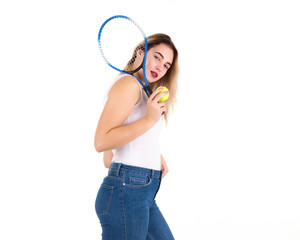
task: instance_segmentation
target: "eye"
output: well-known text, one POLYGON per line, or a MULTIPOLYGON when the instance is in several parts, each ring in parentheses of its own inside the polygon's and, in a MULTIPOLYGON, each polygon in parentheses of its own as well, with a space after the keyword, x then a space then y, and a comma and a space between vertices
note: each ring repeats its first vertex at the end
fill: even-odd
POLYGON ((160 57, 158 55, 154 55, 154 58, 158 61, 160 61, 160 57))
POLYGON ((169 68, 169 66, 165 64, 164 67, 167 71, 169 68))

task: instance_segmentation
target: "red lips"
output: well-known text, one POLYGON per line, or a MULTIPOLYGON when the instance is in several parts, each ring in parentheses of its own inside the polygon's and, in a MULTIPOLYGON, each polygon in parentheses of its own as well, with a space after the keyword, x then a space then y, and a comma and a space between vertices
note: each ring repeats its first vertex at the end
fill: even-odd
POLYGON ((151 71, 151 74, 153 78, 155 78, 159 75, 155 72, 151 71))

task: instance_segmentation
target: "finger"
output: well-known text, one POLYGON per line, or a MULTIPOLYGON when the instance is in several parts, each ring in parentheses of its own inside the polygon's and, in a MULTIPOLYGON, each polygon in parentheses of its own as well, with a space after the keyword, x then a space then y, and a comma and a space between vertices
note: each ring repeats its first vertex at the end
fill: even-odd
POLYGON ((152 100, 155 101, 159 102, 162 97, 168 94, 168 91, 167 91, 165 92, 164 92, 157 94, 155 98, 152 100))
POLYGON ((163 171, 162 178, 166 177, 165 176, 168 172, 168 170, 167 169, 163 169, 163 171))
POLYGON ((163 90, 163 88, 158 88, 160 89, 156 89, 150 96, 149 98, 152 102, 154 100, 157 94, 163 90))
POLYGON ((166 103, 164 102, 158 102, 157 104, 160 109, 165 109, 166 105, 166 103))
POLYGON ((164 166, 162 165, 161 164, 162 175, 162 179, 164 177, 166 173, 165 172, 164 166))

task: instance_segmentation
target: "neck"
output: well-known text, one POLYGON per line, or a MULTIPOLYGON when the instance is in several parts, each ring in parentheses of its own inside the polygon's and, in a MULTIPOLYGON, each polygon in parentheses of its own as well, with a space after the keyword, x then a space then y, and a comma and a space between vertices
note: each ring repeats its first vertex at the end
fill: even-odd
POLYGON ((145 84, 143 73, 143 69, 141 69, 133 75, 135 75, 135 76, 145 84))

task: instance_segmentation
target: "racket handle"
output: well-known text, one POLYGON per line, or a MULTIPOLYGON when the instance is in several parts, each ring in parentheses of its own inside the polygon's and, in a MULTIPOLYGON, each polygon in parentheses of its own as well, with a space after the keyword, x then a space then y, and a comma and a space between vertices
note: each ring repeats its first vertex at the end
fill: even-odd
POLYGON ((153 93, 151 88, 149 87, 151 86, 145 86, 143 89, 149 98, 152 93, 153 93))

